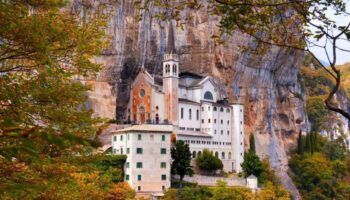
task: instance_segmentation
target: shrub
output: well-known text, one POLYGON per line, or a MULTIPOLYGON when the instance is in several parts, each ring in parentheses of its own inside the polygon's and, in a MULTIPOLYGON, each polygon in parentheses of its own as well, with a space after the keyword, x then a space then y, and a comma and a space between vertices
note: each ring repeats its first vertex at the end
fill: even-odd
POLYGON ((202 154, 198 155, 196 162, 197 166, 202 170, 208 171, 211 172, 215 172, 215 171, 223 168, 223 165, 220 159, 213 155, 208 149, 204 149, 202 154))

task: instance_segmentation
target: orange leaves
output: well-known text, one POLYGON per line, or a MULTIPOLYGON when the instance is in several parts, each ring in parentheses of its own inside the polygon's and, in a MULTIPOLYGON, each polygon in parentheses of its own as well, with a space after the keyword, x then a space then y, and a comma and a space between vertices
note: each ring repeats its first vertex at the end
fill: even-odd
POLYGON ((113 185, 109 191, 108 199, 119 200, 125 200, 134 199, 135 193, 135 191, 130 187, 128 183, 122 182, 121 182, 113 185))

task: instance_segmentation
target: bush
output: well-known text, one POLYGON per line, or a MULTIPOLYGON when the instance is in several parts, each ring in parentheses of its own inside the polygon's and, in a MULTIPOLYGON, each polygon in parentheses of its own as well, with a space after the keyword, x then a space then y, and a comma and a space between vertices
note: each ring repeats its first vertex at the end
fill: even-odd
POLYGON ((202 154, 198 155, 196 162, 197 166, 202 170, 212 172, 216 173, 215 172, 215 171, 223 168, 223 165, 220 159, 213 155, 208 149, 204 149, 202 154))
POLYGON ((124 182, 120 182, 113 185, 109 191, 109 193, 107 197, 107 199, 120 200, 130 200, 134 199, 136 193, 135 192, 129 185, 129 184, 124 182))
POLYGON ((244 172, 244 176, 247 177, 252 174, 256 176, 261 184, 263 182, 262 179, 261 175, 264 171, 264 168, 262 163, 259 158, 254 152, 250 151, 247 153, 245 153, 244 157, 244 161, 241 165, 242 168, 244 172))

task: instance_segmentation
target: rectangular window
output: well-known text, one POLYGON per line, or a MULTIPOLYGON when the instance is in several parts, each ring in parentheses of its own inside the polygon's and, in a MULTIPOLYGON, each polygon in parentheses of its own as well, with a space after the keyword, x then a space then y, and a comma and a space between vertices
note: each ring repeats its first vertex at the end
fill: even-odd
POLYGON ((204 111, 204 107, 201 107, 202 111, 204 111))
POLYGON ((130 152, 130 148, 127 148, 126 151, 127 154, 131 153, 130 152))
POLYGON ((126 168, 130 168, 130 163, 128 161, 126 164, 126 168))
POLYGON ((227 124, 229 124, 229 120, 227 120, 227 124))
POLYGON ((141 191, 141 186, 138 186, 138 191, 141 191))
POLYGON ((221 124, 223 124, 223 120, 221 120, 221 124))
POLYGON ((161 162, 161 168, 166 168, 166 162, 161 162))
POLYGON ((137 148, 136 151, 137 149, 136 153, 138 154, 142 154, 143 153, 143 149, 141 148, 137 148))
POLYGON ((129 175, 127 173, 125 176, 125 180, 128 181, 129 179, 129 175))
POLYGON ((197 108, 196 115, 196 119, 199 120, 199 110, 197 108))
POLYGON ((184 115, 184 111, 182 107, 181 109, 181 119, 183 119, 184 115))
POLYGON ((141 181, 142 179, 142 177, 139 173, 138 177, 138 181, 141 181))
POLYGON ((204 119, 202 119, 202 124, 204 124, 204 119))
POLYGON ((123 141, 123 135, 120 136, 120 141, 123 141))
POLYGON ((116 142, 117 140, 117 136, 113 136, 113 141, 116 142))
POLYGON ((221 135, 223 135, 223 130, 221 130, 221 135))
POLYGON ((127 134, 127 140, 130 140, 130 136, 131 135, 127 134))
POLYGON ((166 180, 166 175, 162 174, 164 175, 161 175, 161 179, 164 180, 166 180))
POLYGON ((123 153, 123 148, 120 149, 121 153, 122 155, 123 153))
POLYGON ((165 141, 165 135, 162 135, 162 141, 165 141))
POLYGON ((208 123, 211 123, 211 119, 208 119, 208 123))
POLYGON ((138 140, 141 140, 142 139, 142 135, 140 134, 138 134, 138 140))
POLYGON ((227 135, 229 135, 229 131, 227 131, 227 135))
POLYGON ((161 148, 160 150, 161 154, 166 154, 166 148, 161 148))
POLYGON ((216 119, 214 119, 214 123, 216 124, 216 119))
POLYGON ((137 162, 136 165, 137 168, 143 168, 143 163, 141 162, 137 162))

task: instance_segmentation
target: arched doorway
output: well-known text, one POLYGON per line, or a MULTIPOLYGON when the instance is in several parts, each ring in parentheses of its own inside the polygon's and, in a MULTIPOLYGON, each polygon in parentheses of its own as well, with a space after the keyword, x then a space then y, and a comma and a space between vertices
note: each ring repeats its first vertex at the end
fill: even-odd
POLYGON ((140 118, 140 122, 141 124, 145 123, 145 109, 142 105, 139 109, 140 118))

